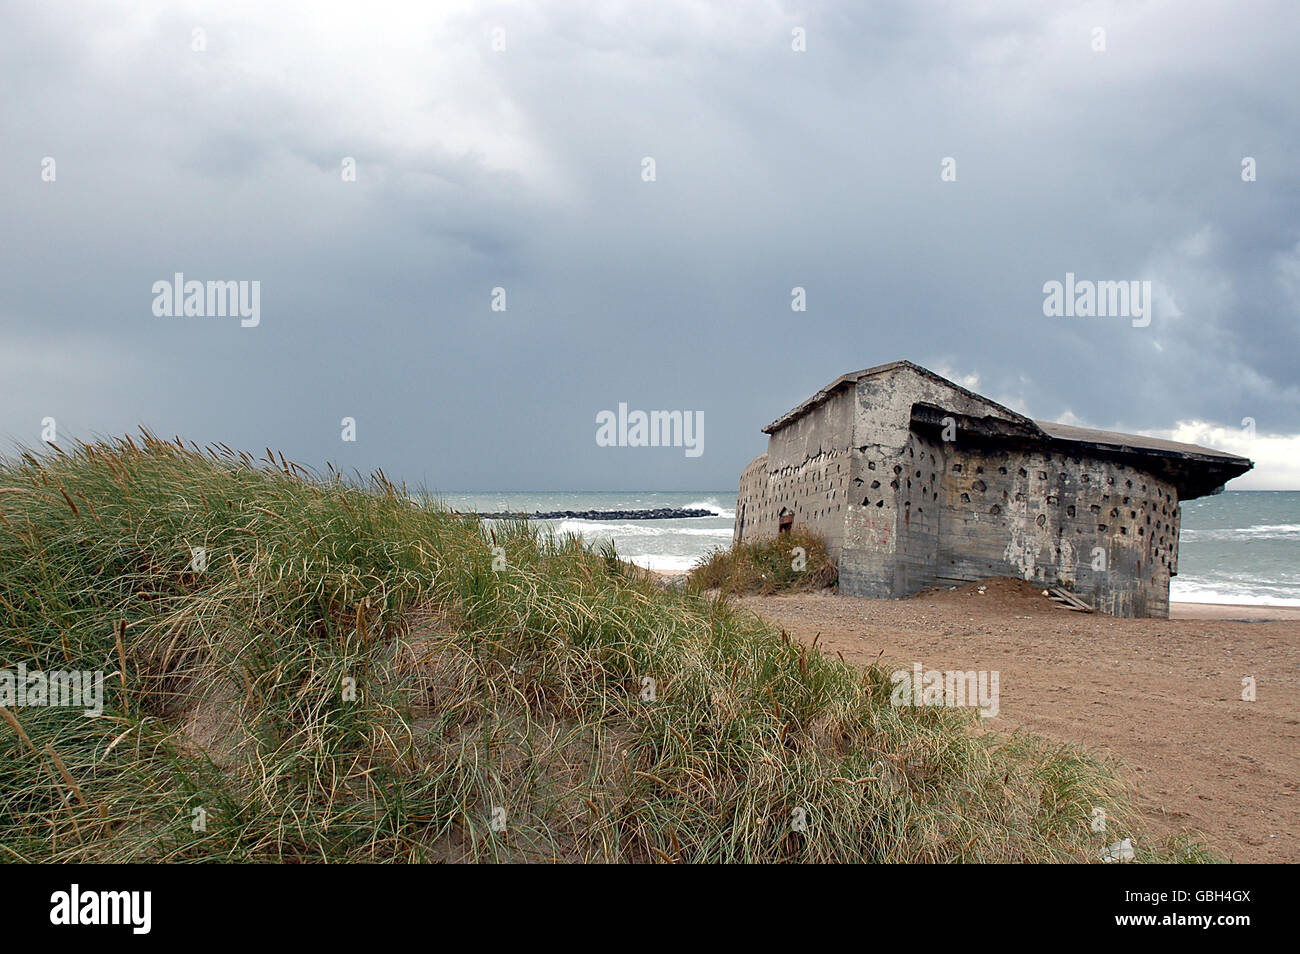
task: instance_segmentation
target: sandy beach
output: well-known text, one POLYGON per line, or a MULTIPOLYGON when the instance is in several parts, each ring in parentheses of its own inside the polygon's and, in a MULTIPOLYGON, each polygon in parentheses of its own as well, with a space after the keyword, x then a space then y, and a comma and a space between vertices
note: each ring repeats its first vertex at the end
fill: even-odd
POLYGON ((1041 596, 1040 590, 1019 581, 997 580, 952 591, 932 592, 897 601, 844 597, 823 593, 744 598, 740 603, 799 638, 856 665, 878 658, 904 669, 919 661, 927 668, 1000 671, 1000 712, 984 724, 999 732, 1021 729, 1107 751, 1129 765, 1142 812, 1157 834, 1197 828, 1217 851, 1236 862, 1297 862, 1300 852, 1300 610, 1294 607, 1175 604, 1172 620, 1126 619, 1070 611, 1041 596), (1251 675, 1257 683, 1257 700, 1242 701, 1242 680, 1251 675))
POLYGON ((1170 615, 1172 619, 1199 620, 1231 620, 1251 622, 1286 621, 1300 621, 1300 607, 1237 604, 1187 603, 1172 602, 1170 615))

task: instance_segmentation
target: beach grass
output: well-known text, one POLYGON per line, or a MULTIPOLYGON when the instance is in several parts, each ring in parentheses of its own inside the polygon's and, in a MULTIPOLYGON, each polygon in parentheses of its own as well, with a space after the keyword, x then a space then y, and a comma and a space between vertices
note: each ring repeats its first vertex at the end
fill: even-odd
POLYGON ((960 709, 892 707, 888 674, 879 667, 857 668, 800 645, 721 597, 663 588, 616 557, 521 522, 484 525, 413 498, 379 472, 365 479, 311 473, 270 451, 260 460, 220 445, 202 450, 146 435, 15 457, 0 467, 0 669, 103 671, 104 711, 98 719, 68 707, 3 707, 0 725, 0 850, 5 860, 28 862, 231 861, 1024 862, 1095 861, 1104 844, 1132 836, 1140 860, 1202 860, 1196 843, 1155 845, 1142 836, 1113 765, 1077 747, 980 731, 975 717, 960 709), (1104 836, 1089 825, 1099 808, 1109 819, 1104 836))
POLYGON ((727 595, 772 595, 776 593, 819 590, 835 585, 838 579, 838 568, 829 556, 823 536, 799 527, 772 538, 737 544, 731 547, 711 550, 688 572, 688 584, 703 590, 718 590, 727 595))

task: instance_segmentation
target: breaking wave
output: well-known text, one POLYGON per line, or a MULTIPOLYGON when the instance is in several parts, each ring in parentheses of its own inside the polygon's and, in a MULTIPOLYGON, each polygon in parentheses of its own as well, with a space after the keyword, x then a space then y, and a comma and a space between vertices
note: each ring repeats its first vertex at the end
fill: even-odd
POLYGON ((734 520, 736 515, 735 509, 726 509, 715 498, 709 498, 705 500, 691 502, 685 505, 684 509, 694 509, 709 510, 717 516, 734 520))

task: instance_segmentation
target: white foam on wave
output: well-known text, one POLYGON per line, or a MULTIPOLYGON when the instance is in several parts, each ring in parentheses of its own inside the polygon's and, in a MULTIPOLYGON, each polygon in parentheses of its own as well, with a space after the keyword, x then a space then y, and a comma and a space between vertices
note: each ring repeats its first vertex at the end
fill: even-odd
POLYGON ((713 528, 656 526, 652 521, 622 522, 578 520, 571 519, 560 521, 556 528, 558 532, 592 535, 635 537, 653 537, 698 536, 730 539, 734 533, 731 527, 713 528))
POLYGON ((1271 524, 1267 525, 1256 525, 1240 529, 1236 532, 1242 535, 1251 536, 1276 537, 1295 537, 1300 536, 1300 524, 1271 524))
POLYGON ((1171 602, 1252 605, 1300 606, 1300 598, 1276 594, 1267 587, 1238 588, 1231 585, 1226 586, 1200 583, 1176 579, 1171 581, 1169 598, 1171 602))
POLYGON ((556 526, 556 532, 573 533, 584 535, 619 536, 663 536, 667 529, 647 524, 643 526, 633 523, 619 523, 608 521, 595 521, 568 519, 559 522, 556 526))
POLYGON ((621 555, 622 559, 648 569, 678 572, 685 572, 689 570, 698 562, 698 558, 694 557, 660 554, 637 554, 635 555, 621 555))
POLYGON ((1233 540, 1245 538, 1254 539, 1291 539, 1300 538, 1300 524, 1266 524, 1239 528, 1195 529, 1184 528, 1181 533, 1181 539, 1187 541, 1214 540, 1218 541, 1233 540))
POLYGON ((685 505, 682 509, 703 510, 708 510, 712 512, 717 516, 735 520, 736 512, 725 508, 714 498, 708 498, 707 500, 699 501, 694 501, 685 505))

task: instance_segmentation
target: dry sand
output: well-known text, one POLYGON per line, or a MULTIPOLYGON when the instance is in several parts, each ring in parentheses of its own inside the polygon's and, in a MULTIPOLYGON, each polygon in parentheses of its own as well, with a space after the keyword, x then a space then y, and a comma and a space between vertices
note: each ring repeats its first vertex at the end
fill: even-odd
POLYGON ((1296 608, 1228 607, 1206 604, 1176 604, 1171 620, 1129 620, 1069 611, 1041 596, 1040 591, 1019 580, 992 580, 981 595, 976 584, 952 591, 935 591, 898 601, 843 597, 826 593, 744 598, 740 603, 810 644, 819 633, 818 648, 855 664, 867 664, 883 652, 884 661, 902 669, 920 661, 927 669, 996 670, 1000 673, 1000 712, 984 724, 1002 732, 1020 729, 1105 750, 1120 757, 1132 770, 1140 808, 1157 834, 1198 829, 1217 851, 1237 862, 1297 862, 1300 858, 1300 617, 1296 608), (1258 701, 1242 701, 1242 678, 1254 676, 1258 701), (1270 621, 1238 622, 1266 616, 1270 621))

